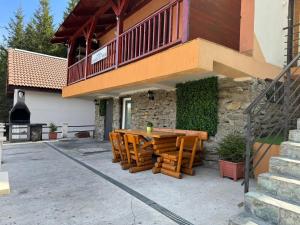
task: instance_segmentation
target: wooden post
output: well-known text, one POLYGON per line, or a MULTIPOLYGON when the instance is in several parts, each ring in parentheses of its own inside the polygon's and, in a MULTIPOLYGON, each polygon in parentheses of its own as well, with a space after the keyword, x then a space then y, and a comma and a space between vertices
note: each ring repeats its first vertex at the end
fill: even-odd
POLYGON ((67 56, 68 60, 68 64, 67 79, 67 86, 70 82, 70 75, 69 68, 74 62, 74 57, 75 43, 73 39, 71 39, 70 41, 69 39, 68 48, 67 56))
POLYGON ((189 25, 190 9, 190 0, 183 0, 183 10, 182 27, 182 42, 187 42, 189 39, 189 25))
POLYGON ((112 1, 110 1, 112 8, 114 11, 116 16, 117 22, 116 41, 116 66, 115 66, 117 69, 120 62, 122 49, 122 48, 120 40, 120 36, 123 32, 123 16, 124 12, 128 6, 129 0, 119 0, 118 3, 119 4, 116 4, 112 1))
POLYGON ((94 17, 91 22, 90 25, 87 30, 84 34, 86 40, 86 44, 85 59, 85 79, 87 79, 88 72, 89 68, 88 63, 88 56, 91 52, 91 50, 92 38, 94 33, 96 22, 96 18, 94 17))
POLYGON ((119 16, 116 17, 117 21, 117 25, 116 38, 116 63, 115 67, 118 68, 118 67, 121 57, 120 58, 121 54, 122 48, 120 40, 120 35, 122 34, 123 30, 123 17, 119 15, 119 16))

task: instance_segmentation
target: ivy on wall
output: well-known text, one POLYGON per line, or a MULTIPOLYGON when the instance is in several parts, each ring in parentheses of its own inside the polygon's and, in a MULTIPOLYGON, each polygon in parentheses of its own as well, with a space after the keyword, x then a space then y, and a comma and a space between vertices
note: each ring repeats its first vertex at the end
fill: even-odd
POLYGON ((212 77, 196 81, 193 81, 176 85, 177 106, 176 121, 176 125, 177 129, 192 130, 197 130, 208 131, 209 135, 213 136, 217 133, 218 117, 218 77, 212 77))

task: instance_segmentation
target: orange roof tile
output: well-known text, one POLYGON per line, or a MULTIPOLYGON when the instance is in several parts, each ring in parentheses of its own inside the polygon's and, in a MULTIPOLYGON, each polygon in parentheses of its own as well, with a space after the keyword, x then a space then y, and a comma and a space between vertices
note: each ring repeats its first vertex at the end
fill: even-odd
POLYGON ((67 61, 65 58, 61 58, 38 53, 17 49, 10 48, 8 51, 8 85, 19 86, 53 89, 62 89, 67 83, 67 61))

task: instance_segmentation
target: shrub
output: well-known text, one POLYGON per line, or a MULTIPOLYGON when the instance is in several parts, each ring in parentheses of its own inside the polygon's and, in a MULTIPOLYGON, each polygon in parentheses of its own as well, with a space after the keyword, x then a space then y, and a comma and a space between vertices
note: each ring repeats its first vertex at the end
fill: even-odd
POLYGON ((207 131, 210 135, 214 136, 217 131, 218 119, 218 77, 212 77, 206 79, 198 80, 176 85, 177 106, 176 119, 176 125, 177 129, 192 130, 198 130, 207 131))
POLYGON ((244 137, 240 134, 234 133, 227 135, 222 141, 219 146, 218 151, 221 160, 222 159, 228 161, 238 163, 238 162, 242 162, 246 159, 244 154, 246 149, 246 141, 244 137))
POLYGON ((50 132, 56 132, 57 131, 57 127, 54 123, 50 123, 49 126, 50 132))
POLYGON ((147 127, 153 127, 153 123, 148 121, 147 123, 147 127))

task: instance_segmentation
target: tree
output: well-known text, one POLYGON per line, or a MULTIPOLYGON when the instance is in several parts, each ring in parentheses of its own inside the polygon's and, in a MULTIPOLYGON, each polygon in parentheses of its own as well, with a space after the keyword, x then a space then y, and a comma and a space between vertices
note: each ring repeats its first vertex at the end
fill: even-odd
POLYGON ((39 3, 40 4, 38 9, 36 10, 32 19, 28 24, 26 28, 26 33, 25 31, 27 46, 29 50, 41 53, 49 54, 53 51, 53 47, 50 41, 54 33, 53 18, 51 14, 50 15, 49 1, 47 0, 40 0, 39 3))
POLYGON ((66 19, 66 18, 75 7, 78 3, 80 1, 78 0, 69 0, 68 3, 67 9, 65 10, 64 15, 64 19, 66 19))
POLYGON ((24 28, 24 16, 23 9, 20 7, 15 13, 14 17, 10 19, 10 21, 7 28, 6 28, 8 32, 8 37, 5 37, 6 43, 7 41, 7 46, 10 47, 23 49, 25 46, 24 37, 25 39, 24 28))
POLYGON ((6 49, 2 46, 0 46, 0 122, 8 122, 8 113, 11 106, 12 99, 7 97, 6 92, 7 71, 7 53, 6 49))

